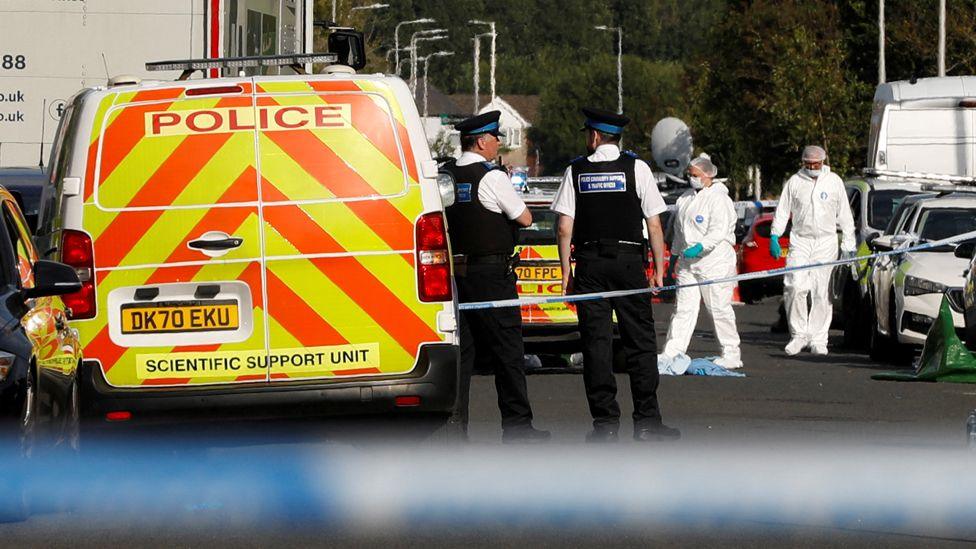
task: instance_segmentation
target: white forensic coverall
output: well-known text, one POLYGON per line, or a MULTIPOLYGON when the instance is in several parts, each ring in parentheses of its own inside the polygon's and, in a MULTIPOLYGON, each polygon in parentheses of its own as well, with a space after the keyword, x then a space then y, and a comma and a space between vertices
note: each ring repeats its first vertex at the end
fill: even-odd
MULTIPOLYGON (((737 274, 734 231, 737 216, 727 187, 721 183, 715 183, 699 191, 689 190, 678 199, 671 253, 672 261, 677 260, 676 276, 678 284, 688 284, 710 279, 729 277, 737 274), (696 258, 683 257, 684 249, 699 243, 704 247, 702 253, 696 258)), ((731 367, 741 366, 740 342, 732 305, 734 282, 678 289, 675 309, 668 332, 664 355, 675 356, 686 352, 698 319, 702 299, 712 319, 717 339, 722 347, 722 362, 731 367)))
MULTIPOLYGON (((845 252, 854 252, 856 248, 855 228, 843 181, 824 164, 821 175, 815 180, 801 170, 792 176, 783 187, 770 233, 781 236, 788 222, 792 217, 792 228, 789 238, 789 248, 786 267, 834 260, 838 259, 838 245, 837 228, 841 229, 843 235, 840 247, 845 252)), ((827 346, 829 328, 832 318, 832 307, 829 296, 829 283, 832 267, 825 267, 788 273, 784 276, 784 297, 791 337, 813 345, 827 346), (811 297, 811 306, 807 305, 807 296, 811 297)))

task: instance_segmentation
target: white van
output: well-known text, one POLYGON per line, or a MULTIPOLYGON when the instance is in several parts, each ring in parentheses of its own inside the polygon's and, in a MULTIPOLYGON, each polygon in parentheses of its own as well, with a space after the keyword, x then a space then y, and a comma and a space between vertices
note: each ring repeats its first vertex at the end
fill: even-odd
POLYGON ((954 76, 890 82, 879 85, 875 91, 868 148, 867 169, 964 176, 976 176, 976 76, 954 76))

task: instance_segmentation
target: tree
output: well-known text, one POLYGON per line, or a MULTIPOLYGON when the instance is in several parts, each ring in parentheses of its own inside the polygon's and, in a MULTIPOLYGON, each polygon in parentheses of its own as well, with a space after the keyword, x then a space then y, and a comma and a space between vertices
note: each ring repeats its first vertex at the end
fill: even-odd
POLYGON ((870 112, 871 87, 856 79, 847 66, 849 56, 837 7, 826 0, 799 0, 787 1, 759 0, 737 4, 711 36, 710 54, 704 57, 700 71, 704 76, 694 88, 695 113, 692 130, 697 143, 713 154, 732 176, 734 188, 745 186, 745 172, 752 163, 760 165, 765 186, 777 188, 786 176, 797 169, 800 149, 807 144, 821 144, 827 149, 833 169, 842 174, 851 172, 862 165, 870 112))
MULTIPOLYGON (((615 57, 603 54, 586 63, 549 72, 550 82, 542 91, 539 119, 529 135, 542 151, 546 173, 560 173, 571 159, 585 152, 583 138, 580 131, 582 124, 581 108, 588 106, 615 111, 617 105, 615 57)), ((682 90, 682 69, 679 64, 654 62, 634 56, 624 56, 625 111, 632 120, 625 131, 623 146, 650 160, 650 134, 656 122, 666 116, 687 116, 688 110, 682 90)))

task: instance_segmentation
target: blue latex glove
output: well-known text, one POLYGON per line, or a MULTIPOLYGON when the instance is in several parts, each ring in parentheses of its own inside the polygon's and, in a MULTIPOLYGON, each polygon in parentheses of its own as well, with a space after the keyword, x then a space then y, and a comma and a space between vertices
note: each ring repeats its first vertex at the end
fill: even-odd
POLYGON ((779 259, 782 255, 782 249, 779 241, 780 235, 771 235, 770 240, 770 244, 769 249, 771 257, 775 259, 779 259))
POLYGON ((683 251, 683 256, 686 258, 696 258, 700 256, 703 251, 703 246, 700 242, 694 245, 687 248, 683 251))

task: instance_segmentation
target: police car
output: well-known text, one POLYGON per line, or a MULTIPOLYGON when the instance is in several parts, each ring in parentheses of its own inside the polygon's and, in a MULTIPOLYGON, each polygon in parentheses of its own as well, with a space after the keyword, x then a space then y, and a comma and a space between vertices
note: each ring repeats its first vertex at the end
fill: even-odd
MULTIPOLYGON (((968 261, 955 255, 953 245, 880 258, 872 269, 873 334, 869 345, 873 358, 896 357, 896 349, 903 345, 921 345, 938 312, 943 294, 948 295, 956 328, 964 328, 963 312, 964 308, 962 288, 968 261)), ((954 193, 938 197, 918 200, 904 214, 900 225, 892 236, 882 236, 873 239, 872 248, 876 251, 891 250, 942 239, 976 230, 976 197, 970 194, 954 193)))
MULTIPOLYGON (((884 231, 898 206, 906 197, 922 193, 922 182, 917 180, 877 176, 848 180, 845 185, 848 200, 854 221, 858 256, 870 255, 868 242, 884 231)), ((868 263, 863 261, 835 267, 831 274, 830 297, 833 307, 834 323, 843 328, 845 345, 851 347, 860 345, 867 341, 869 323, 861 312, 866 310, 868 286, 868 263)))
MULTIPOLYGON (((520 230, 517 244, 520 261, 516 268, 519 297, 558 296, 562 294, 562 273, 559 259, 556 235, 559 214, 549 210, 562 177, 548 177, 544 178, 528 178, 522 197, 533 216, 533 225, 520 230)), ((573 353, 581 351, 575 304, 558 303, 522 306, 523 337, 527 353, 534 354, 552 353, 557 354, 573 353)), ((667 225, 674 210, 673 204, 662 216, 662 225, 667 225)), ((669 273, 670 253, 666 245, 665 250, 665 267, 669 273)), ((653 266, 648 268, 649 280, 653 274, 653 266)), ((665 284, 671 283, 670 279, 666 279, 665 284)))
POLYGON ((56 256, 83 273, 83 288, 66 298, 86 354, 82 369, 86 413, 112 421, 181 408, 273 405, 283 403, 315 404, 322 413, 410 411, 449 413, 455 407, 458 365, 450 254, 434 162, 412 96, 399 77, 357 74, 333 53, 166 62, 146 65, 148 69, 194 71, 215 68, 290 66, 301 72, 302 63, 332 63, 323 74, 142 81, 131 77, 81 91, 69 101, 54 143, 53 181, 57 184, 60 216, 45 231, 56 256))

